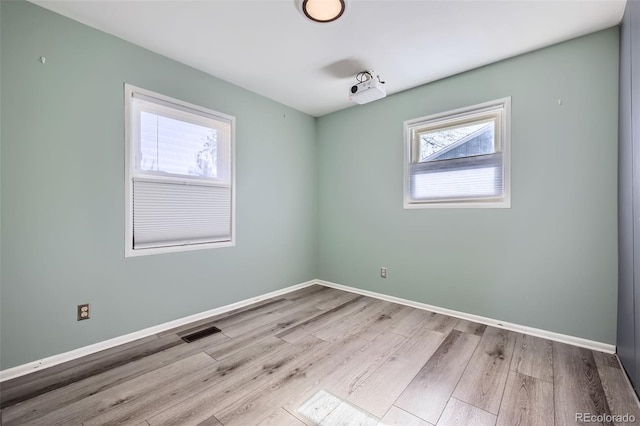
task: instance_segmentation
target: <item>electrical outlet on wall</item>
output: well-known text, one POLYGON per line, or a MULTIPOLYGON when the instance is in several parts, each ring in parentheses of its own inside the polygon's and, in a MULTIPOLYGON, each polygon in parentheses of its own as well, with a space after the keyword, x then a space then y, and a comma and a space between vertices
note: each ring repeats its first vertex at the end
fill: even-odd
POLYGON ((380 277, 383 278, 387 278, 387 268, 385 267, 381 267, 380 270, 380 277))
POLYGON ((90 314, 89 305, 88 303, 86 304, 81 304, 77 306, 77 321, 85 320, 90 319, 90 314))

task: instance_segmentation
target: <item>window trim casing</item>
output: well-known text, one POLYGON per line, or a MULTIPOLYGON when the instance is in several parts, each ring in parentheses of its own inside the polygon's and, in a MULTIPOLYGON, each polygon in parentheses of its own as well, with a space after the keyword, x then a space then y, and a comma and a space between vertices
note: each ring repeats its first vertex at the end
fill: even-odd
POLYGON ((403 125, 404 141, 403 209, 448 208, 511 208, 511 96, 453 110, 404 121, 403 125), (462 199, 415 201, 411 200, 409 185, 411 176, 409 170, 413 160, 415 150, 412 132, 415 128, 440 124, 444 126, 466 119, 472 120, 474 116, 482 116, 496 110, 502 110, 500 124, 500 143, 503 160, 503 197, 499 200, 477 199, 462 199))
MULTIPOLYGON (((157 254, 170 253, 236 246, 236 207, 235 144, 236 118, 230 115, 164 95, 126 83, 124 83, 124 106, 125 118, 124 122, 125 146, 125 258, 157 254), (138 249, 133 249, 133 179, 136 175, 133 160, 135 158, 133 134, 131 115, 131 100, 135 92, 150 98, 156 99, 162 102, 191 110, 197 115, 198 112, 203 113, 226 120, 230 123, 229 142, 230 167, 229 174, 229 184, 231 188, 231 238, 227 241, 191 244, 138 249)), ((172 177, 160 175, 153 179, 160 181, 165 180, 173 182, 180 182, 180 177, 172 177)), ((200 184, 215 186, 228 186, 223 184, 212 182, 201 182, 200 184)), ((193 177, 184 176, 184 183, 194 183, 193 177)))

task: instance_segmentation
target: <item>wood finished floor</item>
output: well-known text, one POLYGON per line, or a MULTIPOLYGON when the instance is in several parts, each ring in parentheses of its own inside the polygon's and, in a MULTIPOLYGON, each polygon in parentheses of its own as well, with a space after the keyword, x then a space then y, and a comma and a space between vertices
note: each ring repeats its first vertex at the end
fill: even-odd
POLYGON ((2 383, 0 387, 1 425, 278 425, 506 425, 576 425, 576 413, 633 415, 640 426, 640 408, 614 356, 320 286, 312 286, 275 298, 2 383), (186 344, 181 336, 214 325, 223 332, 186 344))

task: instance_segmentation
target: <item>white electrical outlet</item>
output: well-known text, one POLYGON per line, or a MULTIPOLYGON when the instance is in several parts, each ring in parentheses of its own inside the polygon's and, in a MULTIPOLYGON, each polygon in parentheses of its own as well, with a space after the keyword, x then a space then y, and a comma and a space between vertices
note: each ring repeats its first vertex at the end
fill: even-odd
POLYGON ((387 278, 387 268, 385 267, 381 267, 380 270, 380 277, 383 278, 387 278))
POLYGON ((90 314, 89 305, 88 303, 86 304, 82 304, 77 306, 77 321, 85 320, 90 319, 90 314))

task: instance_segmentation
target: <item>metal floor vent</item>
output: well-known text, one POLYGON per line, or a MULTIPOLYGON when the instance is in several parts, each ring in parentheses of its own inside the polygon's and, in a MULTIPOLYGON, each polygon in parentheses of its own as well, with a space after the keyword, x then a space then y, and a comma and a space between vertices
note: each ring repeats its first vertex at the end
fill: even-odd
POLYGON ((192 342, 214 334, 221 332, 221 330, 214 326, 207 328, 181 337, 181 339, 187 343, 191 343, 192 342))

